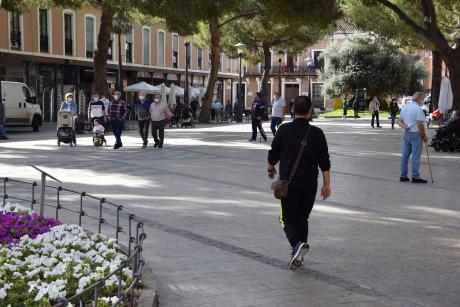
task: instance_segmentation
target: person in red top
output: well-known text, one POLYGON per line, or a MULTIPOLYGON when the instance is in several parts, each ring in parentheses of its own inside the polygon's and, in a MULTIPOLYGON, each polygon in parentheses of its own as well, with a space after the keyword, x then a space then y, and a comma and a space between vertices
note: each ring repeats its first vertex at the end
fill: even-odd
POLYGON ((113 132, 116 139, 115 146, 114 144, 114 149, 117 149, 123 146, 121 140, 121 136, 123 128, 123 123, 127 115, 127 109, 126 104, 121 98, 121 93, 118 91, 114 91, 113 99, 110 103, 108 107, 108 115, 113 132))

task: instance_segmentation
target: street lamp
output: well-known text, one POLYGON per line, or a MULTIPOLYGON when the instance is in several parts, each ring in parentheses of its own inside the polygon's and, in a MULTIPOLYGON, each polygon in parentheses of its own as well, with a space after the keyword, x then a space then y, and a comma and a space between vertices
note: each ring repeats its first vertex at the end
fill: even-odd
POLYGON ((279 57, 278 62, 279 64, 278 73, 279 80, 278 89, 280 96, 282 92, 281 75, 281 68, 282 58, 281 58, 285 53, 281 50, 280 49, 277 53, 277 54, 279 57))
POLYGON ((246 45, 240 42, 235 45, 237 49, 239 61, 239 78, 238 99, 238 103, 239 111, 237 115, 237 122, 242 122, 244 108, 243 103, 243 99, 242 94, 243 96, 242 89, 242 59, 243 53, 245 46, 246 45))
POLYGON ((185 71, 185 81, 184 100, 186 108, 190 107, 189 106, 189 80, 188 82, 189 76, 190 56, 190 48, 191 44, 190 40, 186 38, 185 47, 185 57, 186 61, 185 66, 186 64, 185 71))
POLYGON ((310 70, 310 66, 313 62, 312 58, 309 55, 309 57, 305 59, 306 64, 307 66, 308 82, 308 97, 312 98, 311 93, 311 79, 310 70))

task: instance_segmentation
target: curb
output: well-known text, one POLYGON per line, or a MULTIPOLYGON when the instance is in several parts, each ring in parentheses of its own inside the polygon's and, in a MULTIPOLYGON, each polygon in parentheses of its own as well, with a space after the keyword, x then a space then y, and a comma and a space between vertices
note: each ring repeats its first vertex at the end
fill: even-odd
POLYGON ((141 307, 159 307, 159 296, 157 292, 157 288, 156 283, 153 272, 149 265, 146 263, 142 270, 142 274, 141 279, 144 286, 143 288, 139 289, 139 292, 136 306, 141 307))

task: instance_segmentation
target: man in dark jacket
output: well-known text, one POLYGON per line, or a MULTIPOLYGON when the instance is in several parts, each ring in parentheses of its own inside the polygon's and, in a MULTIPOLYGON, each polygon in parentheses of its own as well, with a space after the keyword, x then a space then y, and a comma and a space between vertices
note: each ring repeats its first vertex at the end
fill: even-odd
POLYGON ((138 121, 139 133, 143 141, 143 145, 142 148, 146 148, 148 143, 148 137, 149 129, 151 118, 150 111, 149 111, 151 103, 150 101, 146 100, 146 92, 140 92, 138 97, 139 99, 135 104, 135 108, 137 115, 138 121))
POLYGON ((252 135, 251 139, 248 140, 251 141, 256 141, 257 137, 257 129, 259 129, 261 135, 265 142, 267 142, 267 137, 263 129, 262 124, 262 117, 264 116, 265 110, 265 104, 263 100, 261 100, 261 93, 258 92, 252 105, 251 111, 252 129, 252 135))
POLYGON ((275 166, 279 161, 279 176, 281 180, 289 180, 288 196, 281 201, 280 223, 292 248, 290 269, 294 270, 299 268, 303 263, 303 258, 309 249, 308 238, 308 219, 316 197, 319 171, 318 166, 322 170, 323 184, 320 195, 325 199, 331 195, 330 178, 330 163, 326 139, 322 129, 309 125, 309 118, 311 114, 311 99, 306 96, 298 96, 295 101, 294 107, 295 117, 294 121, 281 125, 274 138, 268 156, 268 178, 274 179, 276 172, 275 166), (303 140, 309 129, 304 150, 294 176, 290 178, 291 171, 293 167, 303 140))

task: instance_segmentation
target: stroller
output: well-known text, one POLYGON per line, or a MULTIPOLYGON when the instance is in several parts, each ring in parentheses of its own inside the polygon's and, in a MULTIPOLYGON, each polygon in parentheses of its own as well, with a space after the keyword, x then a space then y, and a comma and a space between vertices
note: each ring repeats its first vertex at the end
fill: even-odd
POLYGON ((434 148, 437 151, 441 151, 446 152, 451 151, 451 152, 455 151, 460 152, 460 138, 455 135, 449 134, 444 127, 441 128, 436 130, 436 133, 432 139, 430 146, 434 148))
POLYGON ((189 126, 191 128, 195 127, 194 126, 194 122, 193 118, 191 114, 191 110, 186 108, 182 110, 181 127, 182 128, 189 126))
POLYGON ((67 144, 71 146, 76 146, 76 141, 75 126, 75 121, 72 113, 68 111, 61 111, 58 113, 57 132, 57 143, 59 147, 61 142, 67 144))

